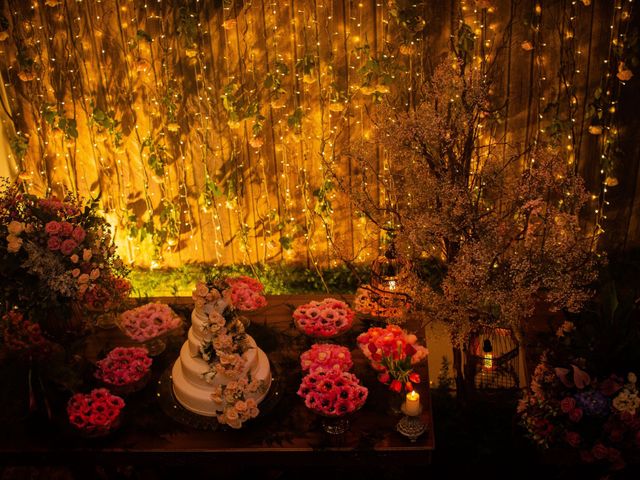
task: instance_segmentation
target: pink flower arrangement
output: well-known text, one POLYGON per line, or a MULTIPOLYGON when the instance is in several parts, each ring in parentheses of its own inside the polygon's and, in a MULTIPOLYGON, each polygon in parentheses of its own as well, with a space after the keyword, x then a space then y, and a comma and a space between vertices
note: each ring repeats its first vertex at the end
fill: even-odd
POLYGON ((373 368, 379 372, 378 379, 381 383, 388 384, 390 389, 398 393, 404 390, 413 391, 413 384, 421 382, 420 375, 413 371, 413 366, 427 358, 428 348, 417 344, 417 336, 408 333, 397 325, 388 325, 384 328, 373 327, 358 337, 357 342, 364 355, 369 359, 373 368))
POLYGON ((243 311, 253 311, 268 305, 263 294, 264 286, 257 280, 247 276, 239 276, 237 277, 229 277, 225 280, 230 288, 230 297, 234 308, 243 311))
POLYGON ((316 368, 321 368, 325 370, 346 371, 350 370, 353 365, 351 355, 348 349, 342 346, 329 344, 314 344, 311 348, 303 353, 300 358, 302 370, 313 372, 316 368))
POLYGON ((333 369, 327 370, 319 367, 310 372, 303 378, 297 394, 304 399, 305 404, 308 408, 321 415, 333 417, 342 416, 358 410, 364 405, 368 395, 368 389, 361 385, 357 377, 351 373, 333 369))
POLYGON ((149 303, 124 312, 120 315, 120 326, 127 336, 139 342, 144 342, 155 338, 181 326, 182 320, 168 305, 159 303, 149 303))
POLYGON ((88 434, 95 435, 106 434, 116 426, 125 403, 123 399, 110 393, 106 388, 93 389, 89 394, 77 393, 71 397, 67 405, 67 412, 69 420, 72 426, 88 434))
POLYGON ((97 369, 95 373, 95 377, 105 383, 117 387, 134 384, 142 380, 150 371, 152 360, 149 356, 146 349, 138 347, 117 347, 109 352, 105 358, 97 362, 97 369))
POLYGON ((32 320, 47 318, 53 309, 67 313, 70 305, 97 311, 106 311, 119 304, 129 294, 130 284, 124 277, 128 271, 116 254, 108 223, 98 212, 95 204, 82 202, 74 198, 62 200, 54 198, 41 198, 20 192, 16 186, 1 181, 0 186, 0 283, 7 285, 0 298, 0 304, 14 305, 34 312, 32 320))
POLYGON ((310 336, 323 338, 327 338, 339 335, 347 331, 351 328, 355 314, 346 303, 332 298, 327 298, 321 301, 313 301, 307 304, 300 306, 294 311, 293 316, 296 327, 302 332, 310 336))

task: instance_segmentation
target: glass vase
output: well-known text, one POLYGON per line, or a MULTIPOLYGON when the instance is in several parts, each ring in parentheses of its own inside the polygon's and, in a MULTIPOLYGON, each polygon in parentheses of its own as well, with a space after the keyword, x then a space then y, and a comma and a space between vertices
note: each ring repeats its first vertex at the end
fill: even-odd
POLYGON ((345 433, 349 429, 350 425, 349 419, 345 416, 322 416, 322 427, 325 432, 331 435, 340 435, 345 433))

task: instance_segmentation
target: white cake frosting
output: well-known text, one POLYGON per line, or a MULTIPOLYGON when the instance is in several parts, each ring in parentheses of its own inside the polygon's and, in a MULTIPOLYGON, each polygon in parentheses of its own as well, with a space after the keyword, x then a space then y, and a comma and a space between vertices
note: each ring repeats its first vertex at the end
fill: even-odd
POLYGON ((244 379, 260 387, 245 392, 245 400, 251 398, 257 403, 263 400, 267 393, 271 382, 271 374, 269 361, 266 355, 256 344, 255 340, 244 332, 243 327, 231 321, 224 327, 212 326, 211 318, 220 318, 215 315, 224 313, 228 303, 224 298, 195 307, 192 313, 192 323, 189 329, 187 340, 182 346, 179 357, 174 364, 172 371, 173 388, 176 399, 187 409, 197 414, 205 416, 217 416, 225 409, 224 401, 215 401, 211 396, 217 389, 237 380, 244 379), (216 370, 215 362, 209 361, 211 349, 221 356, 213 345, 221 337, 217 336, 222 330, 225 334, 230 323, 240 330, 239 338, 243 338, 242 347, 235 345, 231 348, 242 350, 241 360, 232 365, 227 364, 227 368, 235 367, 234 371, 229 375, 220 369, 216 370))

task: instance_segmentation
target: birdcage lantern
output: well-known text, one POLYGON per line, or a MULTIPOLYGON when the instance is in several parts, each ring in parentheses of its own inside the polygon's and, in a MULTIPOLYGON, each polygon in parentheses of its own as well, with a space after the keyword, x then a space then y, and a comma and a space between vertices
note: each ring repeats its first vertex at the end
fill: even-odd
POLYGON ((409 262, 399 255, 392 240, 385 252, 373 262, 371 272, 371 280, 369 284, 360 286, 356 294, 355 304, 357 312, 379 318, 394 323, 399 323, 411 306, 412 301, 407 283, 410 266, 409 262))
POLYGON ((398 254, 394 241, 392 240, 383 255, 379 256, 372 265, 371 274, 371 286, 375 289, 385 292, 391 293, 404 291, 404 283, 408 274, 409 266, 408 262, 403 257, 398 254))
POLYGON ((477 330, 471 334, 466 354, 466 373, 476 389, 485 390, 518 389, 520 384, 519 344, 511 329, 487 327, 477 330))

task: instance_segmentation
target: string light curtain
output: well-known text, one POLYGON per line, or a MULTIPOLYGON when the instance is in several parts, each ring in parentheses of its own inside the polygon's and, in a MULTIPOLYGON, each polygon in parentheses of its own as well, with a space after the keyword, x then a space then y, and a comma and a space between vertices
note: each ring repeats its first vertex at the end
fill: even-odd
MULTIPOLYGON (((16 130, 9 142, 25 188, 34 193, 63 195, 69 192, 98 199, 114 227, 122 256, 142 266, 176 266, 189 262, 242 263, 265 262, 302 262, 320 269, 344 260, 369 262, 379 254, 378 234, 336 189, 328 169, 348 177, 356 173, 346 153, 352 144, 372 139, 372 115, 378 103, 387 101, 400 109, 412 108, 420 99, 420 86, 451 48, 468 48, 476 69, 494 81, 493 95, 503 118, 485 131, 490 145, 528 145, 550 135, 566 149, 568 161, 586 174, 594 191, 592 207, 596 228, 601 228, 607 203, 606 188, 616 182, 613 153, 620 129, 615 122, 615 104, 628 75, 621 60, 633 2, 467 0, 463 1, 338 0, 55 0, 37 1, 7 0, 0 21, 0 69, 8 95, 8 110, 16 130)), ((386 156, 378 150, 377 168, 384 176, 386 156)), ((371 185, 383 203, 385 193, 380 185, 371 185)))

